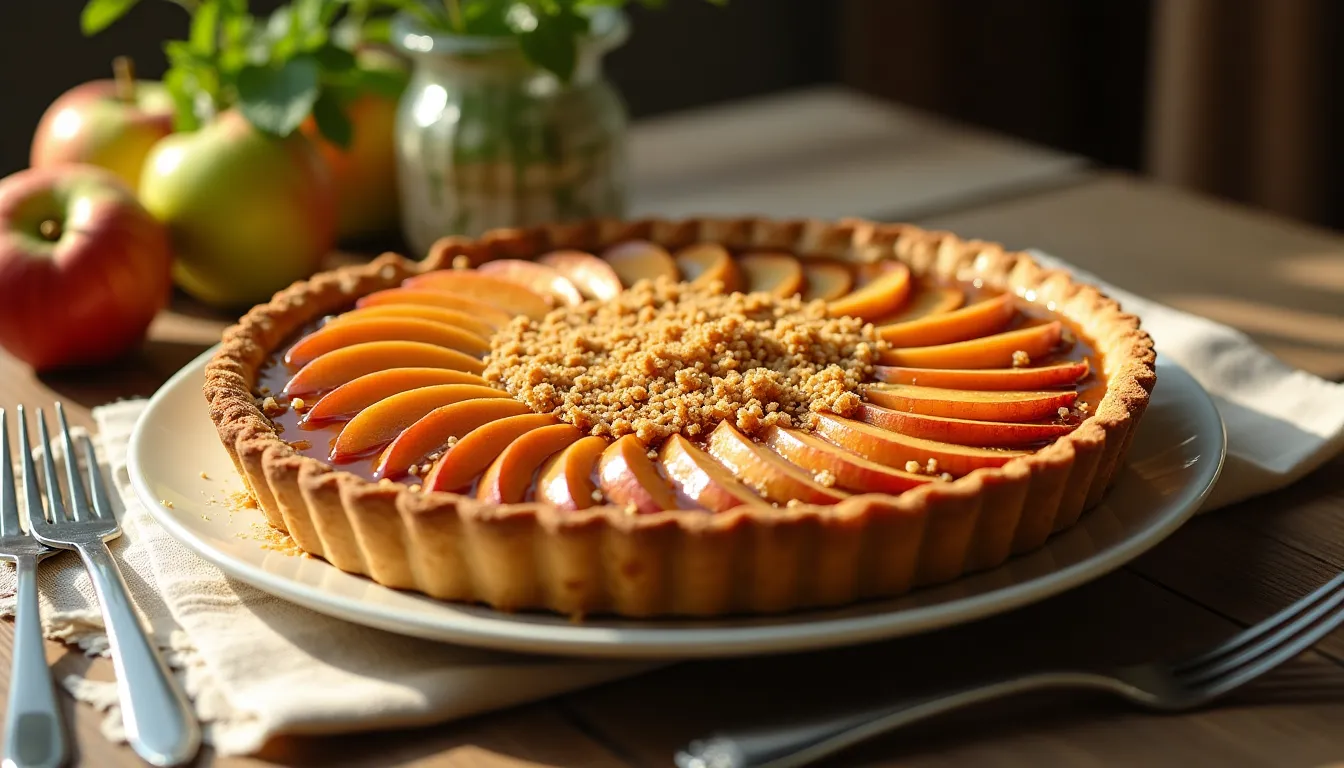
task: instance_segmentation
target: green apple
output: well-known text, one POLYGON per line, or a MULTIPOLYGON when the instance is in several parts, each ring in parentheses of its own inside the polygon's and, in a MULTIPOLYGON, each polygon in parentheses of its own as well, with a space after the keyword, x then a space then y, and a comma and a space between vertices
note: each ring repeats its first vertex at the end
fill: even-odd
POLYGON ((221 308, 235 308, 266 301, 277 291, 314 273, 335 240, 335 202, 328 169, 311 142, 298 131, 283 139, 256 130, 237 110, 227 110, 196 132, 172 134, 155 145, 146 159, 138 195, 145 207, 169 227, 175 253, 174 278, 179 287, 202 302, 221 308))
POLYGON ((155 144, 173 131, 173 104, 164 87, 158 82, 103 79, 83 83, 62 94, 45 111, 34 134, 30 151, 30 167, 41 168, 67 163, 84 163, 106 168, 118 176, 133 190, 138 188, 139 179, 146 155, 155 144))

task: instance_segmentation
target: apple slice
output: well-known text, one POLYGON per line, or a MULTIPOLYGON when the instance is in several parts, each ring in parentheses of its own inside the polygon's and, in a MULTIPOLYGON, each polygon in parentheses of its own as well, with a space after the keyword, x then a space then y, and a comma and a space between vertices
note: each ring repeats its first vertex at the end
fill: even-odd
POLYGON ((540 257, 538 261, 554 268, 574 284, 584 298, 606 301, 613 298, 624 290, 620 278, 607 262, 589 253, 572 250, 561 250, 548 253, 540 257))
POLYGON ((955 310, 901 323, 880 326, 876 329, 879 335, 891 345, 899 347, 913 347, 937 345, 982 337, 995 332, 1007 325, 1016 312, 1013 294, 1005 293, 996 297, 955 310))
POLYGON ((1060 341, 1063 327, 1061 322, 1054 321, 966 341, 923 347, 889 349, 883 352, 880 359, 883 364, 908 367, 969 369, 976 368, 1007 368, 1013 365, 1016 351, 1023 351, 1031 358, 1043 357, 1051 352, 1060 341))
POLYGON ((452 295, 465 296, 496 307, 513 315, 522 315, 538 321, 559 304, 557 300, 548 294, 543 294, 514 282, 475 270, 447 269, 433 271, 407 278, 402 284, 408 288, 443 292, 452 295))
POLYGON ((423 387, 392 395, 362 410, 342 427, 334 442, 330 456, 333 462, 345 462, 368 454, 393 440, 405 429, 436 408, 453 403, 476 398, 511 398, 507 392, 492 387, 464 384, 448 384, 423 387))
POLYGON ((680 280, 680 272, 673 257, 662 247, 654 243, 642 240, 630 240, 608 248, 601 256, 614 270, 625 287, 630 287, 642 279, 655 281, 662 276, 674 281, 680 280))
POLYGON ((731 255, 723 246, 713 243, 700 243, 685 247, 677 252, 675 260, 683 279, 698 287, 704 287, 715 281, 722 283, 724 293, 731 293, 740 289, 742 282, 741 274, 731 255))
POLYGON ((513 282, 529 289, 538 294, 552 296, 559 305, 573 306, 581 303, 584 299, 577 286, 554 267, 527 260, 506 258, 486 262, 476 269, 479 274, 491 275, 513 282))
POLYGON ((1074 430, 1073 425, 1053 423, 1024 423, 976 420, 898 411, 866 403, 861 405, 855 415, 865 423, 910 436, 964 445, 987 447, 1020 446, 1055 439, 1074 430))
POLYGON ((710 456, 679 434, 674 434, 665 441, 659 453, 659 461, 664 474, 681 493, 696 504, 712 512, 721 512, 743 506, 768 506, 761 497, 736 479, 721 465, 710 456))
POLYGON ((338 324, 376 318, 411 318, 435 322, 460 328, 487 340, 495 332, 496 328, 462 311, 427 305, 411 304, 385 304, 357 308, 332 317, 325 322, 323 329, 338 324))
POLYGON ((981 467, 999 467, 1018 457, 1030 455, 1030 451, 963 446, 904 435, 857 421, 824 413, 818 414, 816 431, 820 436, 837 445, 878 463, 901 468, 909 461, 915 461, 923 468, 930 458, 936 460, 939 470, 959 477, 981 467))
POLYGON ((402 288, 382 290, 368 294, 356 300, 356 307, 364 307, 394 305, 406 305, 429 306, 453 310, 465 313, 497 330, 511 322, 513 316, 491 304, 464 296, 430 290, 402 288))
POLYGON ((484 472, 478 484, 476 496, 479 500, 500 504, 510 504, 523 502, 539 467, 550 457, 583 437, 583 433, 572 425, 565 423, 558 423, 529 431, 519 436, 500 453, 484 472))
POLYGON ((779 297, 789 297, 801 292, 804 286, 804 274, 802 266, 798 259, 791 254, 782 252, 753 252, 742 255, 737 262, 743 278, 743 291, 747 293, 766 292, 779 297))
POLYGON ((388 478, 395 479, 405 476, 414 465, 426 461, 429 455, 442 449, 451 438, 460 439, 469 432, 486 423, 509 417, 530 413, 530 409, 522 402, 508 398, 480 398, 453 403, 435 408, 403 430, 381 453, 373 475, 374 479, 388 478))
POLYGON ((846 295, 854 284, 854 274, 848 266, 839 262, 818 260, 804 262, 803 267, 805 286, 802 297, 804 301, 822 300, 827 302, 836 300, 846 295))
POLYGON ((900 384, 869 385, 865 390, 865 398, 875 404, 907 413, 980 420, 1022 422, 1054 416, 1060 407, 1069 407, 1078 399, 1077 390, 1017 391, 983 390, 964 390, 900 384))
POLYGON ((923 385, 959 389, 1000 390, 1025 390, 1074 385, 1088 375, 1090 368, 1088 361, 1084 360, 1080 362, 1068 362, 1032 368, 962 369, 936 369, 893 366, 874 366, 874 376, 878 381, 890 383, 923 385))
POLYGON ((343 347, 319 356, 301 368, 285 386, 283 394, 287 396, 305 396, 332 389, 367 374, 393 368, 422 367, 444 368, 479 375, 486 365, 481 360, 456 350, 416 341, 374 341, 343 347))
POLYGON ((831 316, 850 316, 873 320, 894 312, 904 304, 910 291, 910 272, 908 266, 898 262, 890 262, 890 267, 885 269, 876 277, 861 287, 845 296, 829 303, 828 309, 831 316))
POLYGON ((592 435, 581 438, 550 458, 538 472, 536 486, 536 498, 564 510, 575 510, 587 508, 597 503, 600 497, 593 479, 598 459, 607 446, 606 439, 592 435))
POLYGON ((503 418, 485 423, 464 435, 438 460, 422 484, 424 491, 442 491, 463 492, 470 488, 471 484, 509 444, 525 433, 559 423, 552 414, 527 413, 503 418))
POLYGON ((920 281, 914 287, 906 305, 893 314, 875 321, 878 325, 896 324, 955 310, 961 307, 967 299, 964 291, 957 286, 932 284, 925 281, 920 281))
POLYGON ((371 318, 325 326, 299 340, 284 354, 284 362, 291 367, 300 367, 328 352, 361 343, 402 340, 421 342, 459 351, 477 357, 483 356, 490 348, 489 343, 480 337, 463 329, 430 321, 410 318, 371 318))
POLYGON ((673 491, 659 473, 647 454, 648 448, 633 435, 625 435, 610 444, 602 453, 598 462, 598 481, 600 489, 609 501, 615 505, 632 507, 637 513, 646 514, 679 508, 679 503, 673 491))
POLYGON ((318 399, 303 415, 303 423, 312 424, 349 418, 370 405, 395 394, 426 386, 450 384, 471 384, 488 387, 488 382, 481 376, 445 368, 407 367, 376 371, 360 376, 337 387, 318 399))
POLYGON ((931 476, 912 473, 878 464, 800 430, 771 426, 763 434, 763 442, 776 453, 800 467, 829 472, 835 477, 837 486, 858 492, 898 493, 933 480, 931 476))
POLYGON ((782 504, 794 499, 804 503, 831 504, 846 498, 849 494, 837 488, 825 486, 815 481, 812 476, 774 453, 758 446, 734 427, 726 418, 711 433, 707 441, 707 451, 726 466, 743 482, 771 500, 782 504))

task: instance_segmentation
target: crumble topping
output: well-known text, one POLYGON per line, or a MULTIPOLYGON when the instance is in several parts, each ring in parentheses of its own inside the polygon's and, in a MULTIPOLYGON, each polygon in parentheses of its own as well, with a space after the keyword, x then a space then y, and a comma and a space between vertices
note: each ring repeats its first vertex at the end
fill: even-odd
POLYGON ((484 376, 539 413, 551 413, 589 434, 614 438, 632 434, 650 446, 677 432, 692 437, 706 433, 727 418, 750 435, 770 426, 804 426, 808 412, 825 411, 848 417, 860 406, 859 385, 871 373, 883 346, 871 325, 856 317, 828 317, 825 302, 777 298, 766 293, 724 294, 666 280, 640 282, 611 300, 555 309, 540 321, 520 316, 492 337, 484 376))
POLYGON ((946 481, 954 479, 953 475, 947 472, 942 470, 937 459, 931 457, 924 463, 913 460, 905 461, 904 470, 909 473, 925 475, 946 481))

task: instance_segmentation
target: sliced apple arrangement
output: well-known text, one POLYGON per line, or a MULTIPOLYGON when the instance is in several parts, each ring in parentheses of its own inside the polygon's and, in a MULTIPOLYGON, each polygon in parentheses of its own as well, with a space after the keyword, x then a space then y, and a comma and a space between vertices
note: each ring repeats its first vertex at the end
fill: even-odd
POLYGON ((422 491, 447 491, 498 504, 544 502, 568 511, 615 503, 636 514, 678 509, 723 512, 741 507, 834 504, 859 493, 897 494, 928 483, 944 482, 1030 454, 1075 429, 1105 390, 1093 374, 1097 354, 1061 319, 1009 292, 992 292, 973 283, 919 278, 898 260, 863 264, 768 250, 734 253, 718 243, 697 243, 672 251, 649 241, 631 239, 594 252, 557 250, 529 259, 505 258, 414 274, 396 286, 364 294, 353 306, 307 327, 273 355, 259 376, 264 411, 303 453, 372 480, 407 484, 422 491), (557 308, 610 300, 642 280, 668 279, 723 292, 761 293, 824 302, 828 315, 862 318, 886 344, 853 414, 817 413, 808 425, 770 426, 750 437, 727 419, 699 436, 677 434, 651 445, 629 434, 613 439, 588 434, 550 413, 537 413, 483 376, 492 335, 519 317, 539 320, 557 308))

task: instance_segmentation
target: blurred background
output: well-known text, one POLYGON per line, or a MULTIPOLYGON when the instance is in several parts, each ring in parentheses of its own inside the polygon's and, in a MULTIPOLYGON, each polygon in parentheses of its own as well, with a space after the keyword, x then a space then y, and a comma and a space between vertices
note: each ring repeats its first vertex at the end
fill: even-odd
MULTIPOLYGON (((827 83, 840 83, 874 96, 1085 157, 1095 162, 1327 227, 1344 228, 1344 134, 1340 98, 1344 4, 1334 0, 745 0, 733 0, 722 8, 699 2, 671 2, 656 12, 633 7, 631 40, 607 57, 607 69, 636 119, 827 83)), ((51 98, 82 81, 111 76, 110 61, 117 54, 133 55, 141 75, 157 79, 165 67, 160 41, 184 36, 187 22, 181 9, 167 2, 141 2, 127 18, 91 39, 79 33, 80 0, 5 3, 0 28, 0 177, 26 166, 30 136, 51 98)), ((278 3, 252 0, 253 11, 265 14, 278 3)))

